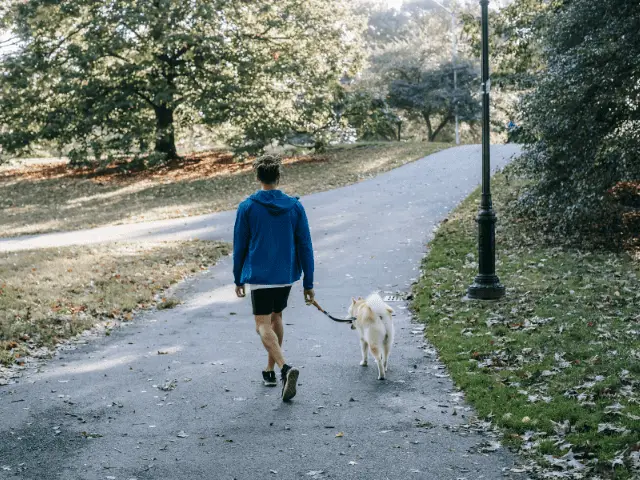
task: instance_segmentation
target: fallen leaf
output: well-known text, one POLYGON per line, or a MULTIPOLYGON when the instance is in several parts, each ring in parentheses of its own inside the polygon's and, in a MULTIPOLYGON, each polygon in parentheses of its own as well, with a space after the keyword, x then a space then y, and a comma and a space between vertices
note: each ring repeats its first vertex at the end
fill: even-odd
POLYGON ((174 390, 177 386, 177 380, 172 380, 174 381, 166 381, 165 384, 161 385, 162 386, 157 386, 157 388, 163 391, 170 391, 174 390))

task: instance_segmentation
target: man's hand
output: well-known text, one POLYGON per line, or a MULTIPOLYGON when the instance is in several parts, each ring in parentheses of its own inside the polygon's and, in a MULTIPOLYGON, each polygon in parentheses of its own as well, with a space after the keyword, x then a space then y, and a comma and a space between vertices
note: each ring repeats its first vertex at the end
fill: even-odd
POLYGON ((305 289, 304 292, 305 303, 308 305, 309 305, 313 302, 315 298, 315 294, 313 289, 305 289))
POLYGON ((246 296, 245 287, 244 285, 240 286, 236 286, 235 290, 237 297, 242 298, 243 298, 246 296))

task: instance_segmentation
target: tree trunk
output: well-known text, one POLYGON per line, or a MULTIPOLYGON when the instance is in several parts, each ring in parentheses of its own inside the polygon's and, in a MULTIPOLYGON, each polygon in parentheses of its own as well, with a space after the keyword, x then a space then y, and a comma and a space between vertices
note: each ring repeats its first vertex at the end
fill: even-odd
POLYGON ((402 123, 403 122, 399 121, 397 123, 397 141, 401 141, 401 137, 402 123))
POLYGON ((164 106, 155 107, 156 124, 155 152, 165 154, 168 160, 172 160, 178 158, 175 142, 174 121, 173 115, 174 113, 173 109, 168 108, 164 106))
POLYGON ((435 140, 435 138, 449 121, 451 120, 451 117, 445 117, 440 124, 436 129, 430 136, 429 141, 431 142, 435 140))
POLYGON ((429 112, 424 111, 426 112, 422 112, 423 117, 426 123, 428 136, 428 141, 431 142, 433 137, 432 125, 430 120, 429 113, 429 112))

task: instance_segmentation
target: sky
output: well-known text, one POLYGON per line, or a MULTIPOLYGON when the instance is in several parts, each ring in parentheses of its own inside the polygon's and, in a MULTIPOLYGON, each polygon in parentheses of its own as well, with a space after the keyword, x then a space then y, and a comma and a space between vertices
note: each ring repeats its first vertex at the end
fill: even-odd
MULTIPOLYGON (((403 4, 406 0, 382 0, 385 1, 389 8, 400 9, 403 4)), ((492 0, 490 3, 490 7, 494 8, 498 8, 503 7, 511 2, 513 0, 492 0)), ((478 0, 457 0, 457 5, 461 5, 478 4, 478 0)), ((443 3, 447 4, 452 3, 446 0, 443 3)))
POLYGON ((3 54, 9 53, 13 49, 4 44, 10 39, 10 34, 6 32, 4 32, 0 30, 0 56, 3 54))

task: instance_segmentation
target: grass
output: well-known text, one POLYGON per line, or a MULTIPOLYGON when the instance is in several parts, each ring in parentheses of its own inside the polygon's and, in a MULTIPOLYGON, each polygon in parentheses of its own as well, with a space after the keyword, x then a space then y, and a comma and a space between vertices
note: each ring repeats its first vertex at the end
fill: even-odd
POLYGON ((509 215, 507 206, 522 183, 501 174, 494 179, 495 205, 501 220, 497 229, 498 274, 507 288, 506 298, 498 303, 462 302, 463 297, 476 272, 477 233, 474 218, 478 209, 479 191, 470 196, 442 226, 431 243, 429 256, 424 261, 422 278, 416 288, 415 308, 420 319, 426 323, 426 335, 436 347, 458 385, 481 417, 490 419, 505 431, 505 441, 538 463, 569 478, 638 478, 640 462, 640 282, 638 263, 626 254, 567 250, 544 245, 524 229, 519 219, 509 215))
MULTIPOLYGON (((20 235, 72 230, 99 226, 183 217, 232 209, 256 188, 251 162, 235 163, 230 154, 206 152, 192 155, 183 164, 159 171, 125 174, 70 171, 63 162, 40 164, 0 170, 0 236, 8 237, 20 235)), ((416 142, 410 143, 365 143, 332 148, 326 154, 301 156, 286 159, 283 183, 285 191, 293 195, 304 195, 351 184, 392 169, 450 146, 446 144, 416 142)))
POLYGON ((220 256, 229 253, 228 245, 217 242, 188 241, 148 244, 134 244, 114 243, 90 247, 70 247, 23 251, 0 257, 0 364, 21 363, 24 357, 43 347, 50 347, 105 320, 130 321, 136 310, 145 309, 156 305, 160 308, 173 308, 179 303, 175 298, 162 298, 162 293, 172 284, 214 264, 220 256))

